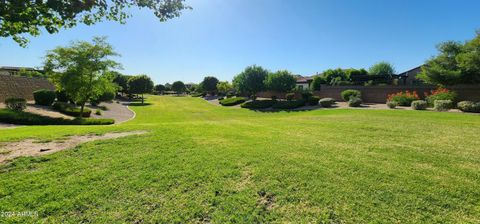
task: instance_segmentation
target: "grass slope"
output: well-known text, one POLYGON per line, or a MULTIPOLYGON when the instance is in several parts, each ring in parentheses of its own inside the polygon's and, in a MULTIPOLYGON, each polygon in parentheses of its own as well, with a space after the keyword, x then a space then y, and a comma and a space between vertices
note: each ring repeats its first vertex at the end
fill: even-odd
POLYGON ((134 120, 116 126, 61 126, 25 127, 0 131, 0 142, 27 138, 54 139, 65 135, 132 130, 149 130, 150 134, 119 139, 87 143, 73 149, 38 158, 21 158, 0 168, 0 211, 38 211, 38 217, 0 217, 9 222, 122 222, 278 222, 387 223, 480 222, 480 154, 479 150, 480 116, 464 114, 417 111, 344 109, 295 112, 262 113, 238 108, 217 107, 197 98, 171 97, 150 97, 148 106, 131 107, 138 113, 134 120))

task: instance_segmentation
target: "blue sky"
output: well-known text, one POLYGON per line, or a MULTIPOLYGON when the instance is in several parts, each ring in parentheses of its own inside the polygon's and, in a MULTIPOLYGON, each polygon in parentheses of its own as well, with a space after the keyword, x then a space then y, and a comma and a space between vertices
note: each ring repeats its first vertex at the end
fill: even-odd
POLYGON ((172 82, 178 80, 189 82, 200 82, 205 75, 217 76, 220 80, 231 81, 232 77, 242 71, 246 66, 254 64, 260 65, 270 70, 286 69, 296 74, 311 75, 329 68, 367 68, 378 61, 387 61, 393 64, 398 72, 417 66, 436 53, 435 44, 447 40, 457 40, 462 41, 473 38, 476 30, 480 28, 480 1, 476 0, 187 0, 194 10, 185 11, 181 17, 162 23, 157 20, 152 13, 146 10, 132 10, 132 18, 124 25, 111 22, 105 22, 90 26, 83 25, 51 35, 45 32, 41 36, 32 38, 28 48, 22 48, 10 39, 0 39, 0 66, 41 66, 46 51, 60 45, 65 45, 74 40, 90 40, 94 36, 108 36, 108 40, 122 56, 116 59, 123 64, 125 74, 147 74, 157 83, 172 82))

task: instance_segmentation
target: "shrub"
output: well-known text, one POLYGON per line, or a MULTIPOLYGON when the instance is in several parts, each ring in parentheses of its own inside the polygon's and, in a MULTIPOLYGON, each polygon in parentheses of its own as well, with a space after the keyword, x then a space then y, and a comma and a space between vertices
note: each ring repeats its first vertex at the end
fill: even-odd
POLYGON ((426 110, 428 106, 428 103, 426 101, 422 100, 416 100, 411 103, 411 105, 412 109, 417 110, 426 110))
POLYGON ((286 100, 289 101, 293 100, 295 97, 295 93, 287 93, 285 96, 286 100))
POLYGON ((26 112, 15 111, 0 109, 0 122, 12 124, 27 125, 106 125, 115 123, 113 119, 103 119, 81 118, 77 118, 72 120, 68 119, 60 118, 54 118, 26 112))
POLYGON ((223 106, 232 106, 240 104, 245 102, 247 99, 243 97, 235 97, 231 98, 227 98, 219 101, 219 103, 223 106))
POLYGON ((437 111, 448 111, 448 110, 453 108, 453 102, 450 100, 435 100, 434 103, 434 109, 437 111))
POLYGON ((22 111, 26 109, 26 100, 22 98, 7 98, 5 101, 6 107, 11 110, 16 111, 22 111))
POLYGON ((397 107, 398 103, 395 101, 387 101, 386 105, 391 109, 395 109, 397 107))
POLYGON ((192 93, 191 96, 194 97, 204 97, 205 95, 205 93, 192 93))
POLYGON ((457 93, 441 87, 438 88, 438 89, 430 91, 430 93, 425 93, 425 98, 429 105, 432 106, 433 106, 435 100, 450 100, 454 103, 457 97, 457 93))
POLYGON ((225 97, 221 97, 217 99, 220 101, 224 99, 225 99, 225 97))
POLYGON ((96 115, 102 115, 102 111, 99 109, 98 108, 95 112, 96 115))
POLYGON ((39 105, 48 106, 52 105, 52 104, 55 100, 56 96, 55 92, 50 90, 42 89, 43 90, 38 90, 33 92, 34 100, 35 100, 35 104, 39 105))
POLYGON ((57 101, 62 102, 67 102, 69 101, 68 97, 64 91, 58 91, 58 89, 55 93, 56 95, 57 101))
POLYGON ((293 109, 301 107, 305 105, 305 101, 303 100, 291 100, 289 101, 277 101, 272 107, 276 109, 293 109))
POLYGON ((415 91, 411 92, 408 91, 404 92, 400 92, 392 94, 389 94, 387 98, 387 101, 395 101, 397 102, 399 106, 411 106, 411 103, 416 100, 418 100, 420 99, 418 95, 415 91))
POLYGON ((348 102, 349 107, 357 107, 361 106, 362 102, 362 100, 360 98, 356 97, 350 97, 349 101, 348 102))
POLYGON ((228 92, 226 95, 227 98, 231 98, 235 96, 236 95, 231 92, 228 92))
POLYGON ((309 91, 303 91, 301 94, 302 99, 306 101, 308 101, 309 98, 313 96, 313 94, 309 91))
POLYGON ((480 102, 476 103, 471 101, 462 101, 457 104, 457 108, 463 112, 480 113, 480 102))
POLYGON ((323 107, 327 108, 332 106, 335 102, 336 101, 332 98, 323 98, 319 100, 320 105, 323 107))
POLYGON ((317 96, 310 96, 307 101, 307 104, 313 106, 318 105, 319 103, 320 98, 317 96))
MULTIPOLYGON (((78 117, 80 116, 80 108, 76 107, 75 105, 61 102, 55 102, 52 107, 57 111, 64 114, 71 116, 78 117)), ((83 112, 82 117, 90 117, 91 114, 91 110, 85 107, 83 112)))
POLYGON ((258 100, 256 101, 251 101, 242 103, 241 106, 242 108, 255 109, 263 109, 268 108, 273 106, 276 102, 275 100, 258 100))
POLYGON ((357 90, 347 89, 349 90, 345 90, 341 92, 341 96, 343 100, 348 101, 353 97, 358 98, 360 99, 361 97, 361 92, 357 90))

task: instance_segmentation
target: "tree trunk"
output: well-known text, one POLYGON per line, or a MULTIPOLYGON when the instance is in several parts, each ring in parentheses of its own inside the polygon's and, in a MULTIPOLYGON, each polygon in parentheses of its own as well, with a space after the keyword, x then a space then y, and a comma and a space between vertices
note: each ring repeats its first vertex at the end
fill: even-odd
POLYGON ((83 118, 83 114, 85 103, 82 103, 80 111, 80 113, 79 117, 82 118, 83 118))
POLYGON ((141 96, 142 94, 141 99, 142 97, 142 105, 144 105, 144 97, 142 92, 141 96))

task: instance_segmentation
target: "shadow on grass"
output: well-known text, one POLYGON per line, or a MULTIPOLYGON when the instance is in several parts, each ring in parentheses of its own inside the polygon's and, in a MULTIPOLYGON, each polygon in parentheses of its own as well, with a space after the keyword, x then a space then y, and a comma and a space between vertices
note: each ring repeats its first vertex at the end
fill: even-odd
POLYGON ((134 102, 130 103, 127 103, 123 105, 134 106, 148 106, 152 104, 150 103, 143 103, 143 104, 140 102, 134 102))

